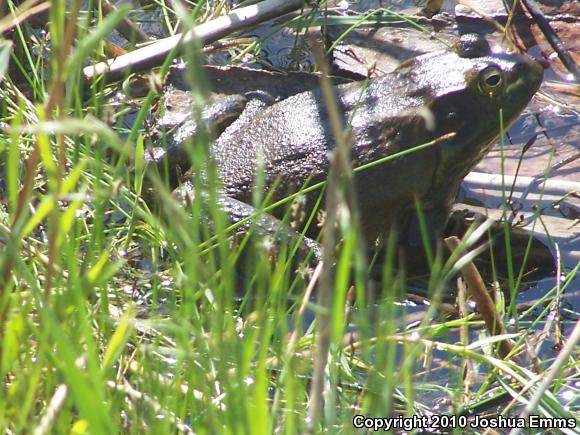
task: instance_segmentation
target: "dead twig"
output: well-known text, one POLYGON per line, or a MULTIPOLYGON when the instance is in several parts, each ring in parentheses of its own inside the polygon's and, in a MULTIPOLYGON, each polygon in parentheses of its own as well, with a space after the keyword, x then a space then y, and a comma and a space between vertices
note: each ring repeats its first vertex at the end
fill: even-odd
MULTIPOLYGON (((480 311, 488 329, 491 335, 501 335, 505 334, 505 327, 502 320, 498 315, 495 309, 495 305, 484 284, 480 274, 473 262, 469 262, 461 268, 462 275, 467 284, 472 297, 480 311)), ((499 342, 499 347, 498 351, 501 357, 505 359, 511 352, 513 348, 512 343, 506 339, 499 342)), ((459 248, 460 242, 457 237, 453 236, 445 239, 445 244, 452 253, 459 248)))
POLYGON ((575 80, 580 81, 580 69, 568 52, 568 51, 560 39, 555 32, 546 18, 538 7, 534 0, 521 0, 525 7, 531 15, 549 43, 557 54, 563 64, 570 73, 574 76, 575 80))
MULTIPOLYGON (((0 35, 21 24, 34 17, 39 16, 40 21, 44 22, 47 16, 47 12, 50 7, 50 2, 47 1, 40 3, 36 0, 26 0, 20 7, 18 12, 13 13, 3 16, 5 12, 4 10, 0 10, 0 16, 2 16, 0 20, 0 35)), ((7 6, 2 2, 1 8, 7 6)))
MULTIPOLYGON (((140 43, 145 43, 151 41, 147 34, 140 29, 127 17, 123 17, 123 19, 119 23, 116 28, 121 35, 130 42, 134 41, 140 43)), ((117 11, 117 8, 107 0, 101 0, 101 7, 105 15, 107 15, 117 11)))
POLYGON ((344 165, 343 157, 350 149, 343 133, 343 126, 329 78, 329 68, 319 43, 313 39, 312 43, 313 53, 321 73, 321 89, 325 100, 333 135, 336 142, 336 148, 330 160, 330 166, 325 204, 326 215, 323 229, 322 246, 323 265, 320 276, 317 300, 321 310, 317 314, 317 333, 315 339, 313 370, 308 407, 308 433, 313 433, 317 431, 317 426, 320 422, 324 405, 325 387, 325 375, 330 350, 331 330, 332 294, 335 286, 334 265, 336 258, 336 229, 337 215, 341 200, 341 188, 342 174, 350 174, 351 169, 344 165))
POLYGON ((91 80, 96 77, 104 75, 106 81, 115 81, 124 77, 129 71, 140 72, 162 64, 169 57, 177 57, 185 46, 198 39, 200 45, 205 45, 218 40, 232 33, 282 15, 302 7, 303 0, 266 0, 257 4, 241 8, 233 11, 229 14, 206 22, 199 25, 187 32, 174 35, 133 51, 124 55, 84 68, 83 72, 86 79, 91 80))

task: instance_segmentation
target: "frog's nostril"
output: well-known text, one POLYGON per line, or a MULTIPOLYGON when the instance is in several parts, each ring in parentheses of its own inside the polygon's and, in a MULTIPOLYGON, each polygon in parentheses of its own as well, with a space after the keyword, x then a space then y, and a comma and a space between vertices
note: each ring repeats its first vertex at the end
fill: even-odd
MULTIPOLYGON (((540 65, 544 70, 549 69, 551 65, 549 60, 544 59, 540 58, 537 58, 533 56, 529 56, 535 63, 540 65)), ((522 64, 520 67, 520 69, 521 71, 524 67, 522 64)))
POLYGON ((550 66, 550 62, 546 60, 532 58, 531 61, 524 62, 520 63, 516 66, 516 72, 518 76, 525 75, 529 75, 530 72, 538 74, 543 74, 543 70, 547 70, 550 66))
POLYGON ((545 70, 550 68, 551 65, 549 61, 544 59, 535 59, 538 64, 545 70))

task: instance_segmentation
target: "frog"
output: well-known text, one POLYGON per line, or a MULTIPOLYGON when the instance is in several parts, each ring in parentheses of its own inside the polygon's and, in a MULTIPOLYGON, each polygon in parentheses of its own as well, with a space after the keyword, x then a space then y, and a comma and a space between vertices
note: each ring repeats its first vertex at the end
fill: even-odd
MULTIPOLYGON (((481 35, 469 34, 461 37, 453 48, 424 54, 403 62, 394 72, 372 79, 333 86, 336 103, 351 139, 350 160, 353 168, 366 168, 355 172, 352 181, 359 213, 360 233, 367 246, 372 247, 392 229, 396 229, 399 241, 416 247, 423 240, 415 205, 420 204, 424 214, 429 240, 440 238, 462 180, 485 155, 500 135, 521 113, 541 85, 544 68, 539 62, 524 54, 491 51, 488 42, 481 35), (390 160, 385 158, 401 152, 409 153, 390 160), (414 152, 409 152, 423 144, 430 144, 414 152), (370 163, 387 160, 375 166, 370 163)), ((336 146, 329 119, 326 99, 319 88, 292 95, 279 101, 253 103, 237 100, 235 120, 225 127, 210 148, 210 158, 215 164, 221 184, 219 203, 233 223, 252 217, 258 221, 253 225, 266 234, 283 233, 283 240, 300 238, 301 250, 314 252, 319 257, 320 248, 316 241, 320 228, 314 225, 291 228, 281 222, 284 211, 276 209, 268 214, 260 213, 251 203, 260 170, 262 196, 277 202, 306 186, 324 182, 329 172, 331 155, 336 146)), ((182 201, 189 202, 194 191, 192 179, 175 186, 174 196, 182 201)), ((314 212, 319 200, 320 190, 303 195, 302 208, 306 215, 314 212)), ((169 155, 180 148, 173 138, 174 151, 166 150, 169 155)))

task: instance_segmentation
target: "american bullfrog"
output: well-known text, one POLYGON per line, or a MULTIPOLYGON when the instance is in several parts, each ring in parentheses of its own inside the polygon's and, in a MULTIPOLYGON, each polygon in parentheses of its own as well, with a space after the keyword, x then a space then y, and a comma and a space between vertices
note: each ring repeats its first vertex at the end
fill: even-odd
MULTIPOLYGON (((414 205, 415 198, 422 204, 431 239, 440 235, 462 179, 485 155, 500 133, 500 109, 505 129, 519 115, 542 83, 543 69, 539 63, 524 55, 491 52, 484 38, 474 35, 464 35, 453 50, 429 53, 406 61, 392 73, 364 82, 354 82, 334 87, 344 124, 349 126, 352 140, 351 160, 355 168, 396 153, 433 141, 433 145, 416 152, 355 173, 354 180, 363 236, 370 246, 394 224, 401 240, 414 245, 421 241, 414 205)), ((329 154, 335 146, 331 131, 325 100, 320 89, 294 95, 270 105, 259 99, 257 104, 248 104, 245 112, 218 137, 210 151, 223 185, 222 206, 234 221, 253 214, 252 192, 256 187, 256 174, 261 160, 265 190, 274 189, 273 200, 280 199, 304 186, 325 180, 329 170, 329 154)), ((281 226, 272 216, 262 216, 259 225, 266 233, 275 231, 281 226)), ((319 192, 306 194, 304 209, 308 214, 313 211, 319 192)), ((176 189, 176 196, 185 197, 192 191, 192 183, 186 182, 176 189)), ((173 138, 167 154, 178 153, 180 140, 173 138)), ((313 238, 319 229, 314 224, 305 233, 313 238)), ((245 104, 235 99, 236 108, 245 104)), ((306 240, 309 247, 316 246, 311 240, 306 240)))

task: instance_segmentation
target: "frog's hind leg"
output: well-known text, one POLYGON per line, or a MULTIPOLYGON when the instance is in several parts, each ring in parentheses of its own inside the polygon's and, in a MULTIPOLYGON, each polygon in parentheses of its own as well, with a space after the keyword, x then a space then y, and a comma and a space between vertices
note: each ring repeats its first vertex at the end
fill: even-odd
MULTIPOLYGON (((275 217, 256 208, 246 203, 222 194, 217 197, 218 207, 225 212, 232 227, 231 232, 249 232, 262 239, 268 239, 267 245, 271 247, 269 253, 274 259, 284 251, 292 260, 293 270, 304 264, 313 270, 322 258, 321 247, 318 242, 292 229, 286 224, 275 217)), ((182 204, 186 205, 193 200, 194 190, 191 182, 186 182, 175 190, 173 194, 182 204)), ((212 220, 207 215, 202 217, 210 227, 214 227, 212 220)), ((202 192, 203 200, 210 200, 209 194, 202 192)))

